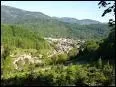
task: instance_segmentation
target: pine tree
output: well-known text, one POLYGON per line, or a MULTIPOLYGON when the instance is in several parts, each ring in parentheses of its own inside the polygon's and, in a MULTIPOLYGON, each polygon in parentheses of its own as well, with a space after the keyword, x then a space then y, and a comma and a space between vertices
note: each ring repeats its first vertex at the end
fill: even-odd
POLYGON ((102 66, 102 61, 101 56, 98 61, 98 68, 100 68, 101 70, 102 66))

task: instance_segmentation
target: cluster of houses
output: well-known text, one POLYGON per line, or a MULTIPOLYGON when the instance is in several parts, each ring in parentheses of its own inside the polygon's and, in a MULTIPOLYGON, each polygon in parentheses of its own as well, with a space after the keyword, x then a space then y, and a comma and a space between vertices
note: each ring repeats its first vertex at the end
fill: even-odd
POLYGON ((55 43, 55 48, 51 55, 48 57, 50 57, 55 54, 63 53, 64 52, 68 53, 72 48, 78 48, 79 49, 82 43, 83 44, 85 41, 84 40, 80 41, 82 40, 77 40, 62 38, 57 39, 55 38, 43 38, 45 39, 50 43, 55 43))
POLYGON ((15 59, 13 63, 15 67, 15 69, 19 69, 20 67, 19 68, 19 63, 22 65, 24 65, 28 63, 29 64, 38 64, 36 63, 42 64, 42 61, 40 60, 36 57, 32 57, 31 54, 25 54, 21 55, 15 59))

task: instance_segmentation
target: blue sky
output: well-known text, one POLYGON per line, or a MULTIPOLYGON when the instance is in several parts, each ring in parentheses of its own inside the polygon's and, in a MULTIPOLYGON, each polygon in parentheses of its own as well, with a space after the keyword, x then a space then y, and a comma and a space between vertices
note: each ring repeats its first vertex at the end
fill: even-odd
POLYGON ((70 17, 80 19, 78 20, 85 19, 91 19, 96 20, 102 22, 109 22, 107 21, 111 18, 115 18, 111 15, 113 14, 108 14, 104 17, 101 17, 102 14, 105 8, 103 8, 99 9, 98 3, 100 2, 96 1, 1 1, 1 2, 2 5, 6 5, 15 7, 26 10, 31 11, 41 12, 45 14, 50 16, 61 17, 70 17))

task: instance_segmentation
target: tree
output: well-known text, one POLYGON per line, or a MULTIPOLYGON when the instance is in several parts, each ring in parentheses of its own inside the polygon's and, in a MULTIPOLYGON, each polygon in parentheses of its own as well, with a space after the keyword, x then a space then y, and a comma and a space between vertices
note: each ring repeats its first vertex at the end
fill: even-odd
POLYGON ((78 49, 74 48, 72 49, 68 52, 68 56, 70 57, 74 57, 79 53, 78 49))
MULTIPOLYGON (((102 15, 102 17, 106 15, 108 13, 113 12, 113 13, 115 17, 115 1, 112 6, 110 6, 105 10, 104 11, 102 15)), ((111 4, 111 2, 101 1, 97 4, 101 6, 98 8, 105 7, 106 7, 111 4)), ((115 20, 111 19, 109 19, 109 25, 111 26, 115 26, 115 20)))
POLYGON ((59 64, 60 62, 60 64, 65 62, 68 58, 67 54, 65 53, 61 53, 63 54, 54 55, 52 58, 53 63, 55 64, 59 64))
POLYGON ((8 45, 4 45, 4 49, 3 58, 4 60, 10 53, 10 47, 8 45))
POLYGON ((99 47, 99 44, 96 43, 96 41, 91 40, 93 41, 88 41, 84 44, 86 44, 86 48, 87 52, 91 53, 96 51, 99 47))
POLYGON ((99 58, 98 63, 98 68, 102 69, 100 68, 102 68, 102 60, 103 59, 99 58))
MULTIPOLYGON (((99 54, 100 52, 99 56, 101 56, 105 58, 115 59, 115 21, 113 19, 109 19, 109 26, 112 27, 111 32, 110 32, 108 37, 105 39, 104 38, 104 42, 100 45, 99 54)), ((112 16, 115 16, 115 1, 112 6, 110 6, 109 5, 111 4, 111 2, 101 1, 97 4, 102 6, 99 7, 106 7, 109 6, 108 8, 105 10, 104 11, 102 15, 102 17, 106 15, 108 13, 114 12, 113 13, 114 15, 112 16)))

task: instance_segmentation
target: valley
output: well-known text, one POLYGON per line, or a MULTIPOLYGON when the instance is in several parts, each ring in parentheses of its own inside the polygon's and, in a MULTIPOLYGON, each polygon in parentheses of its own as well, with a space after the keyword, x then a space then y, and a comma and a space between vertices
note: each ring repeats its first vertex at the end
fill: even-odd
MULTIPOLYGON (((71 51, 73 49, 75 49, 76 52, 77 50, 76 54, 78 54, 78 49, 79 50, 84 48, 81 48, 81 45, 83 45, 85 41, 84 40, 80 41, 82 40, 77 40, 62 38, 52 38, 48 37, 50 38, 43 38, 46 40, 50 43, 51 46, 53 46, 53 49, 50 51, 46 53, 46 58, 50 58, 56 55, 64 54, 64 53, 68 54, 70 50, 71 51)), ((21 68, 21 66, 23 66, 26 64, 36 64, 40 65, 40 66, 44 64, 42 60, 44 56, 44 55, 39 53, 37 57, 36 55, 35 58, 32 54, 33 51, 35 50, 36 53, 37 51, 36 49, 33 49, 32 48, 32 52, 30 52, 30 53, 25 50, 24 52, 23 48, 21 52, 17 51, 21 49, 19 49, 15 48, 14 53, 12 50, 9 55, 10 55, 10 56, 13 60, 12 64, 14 65, 15 69, 20 71, 20 69, 21 71, 23 67, 21 68)), ((2 49, 2 55, 4 52, 4 46, 2 46, 1 51, 2 49)))
POLYGON ((45 14, 41 12, 28 11, 10 6, 1 5, 1 86, 11 86, 15 85, 16 86, 115 86, 115 62, 114 64, 115 56, 115 27, 110 27, 107 23, 103 23, 99 21, 90 19, 84 19, 80 20, 76 18, 68 17, 53 17, 45 14))

